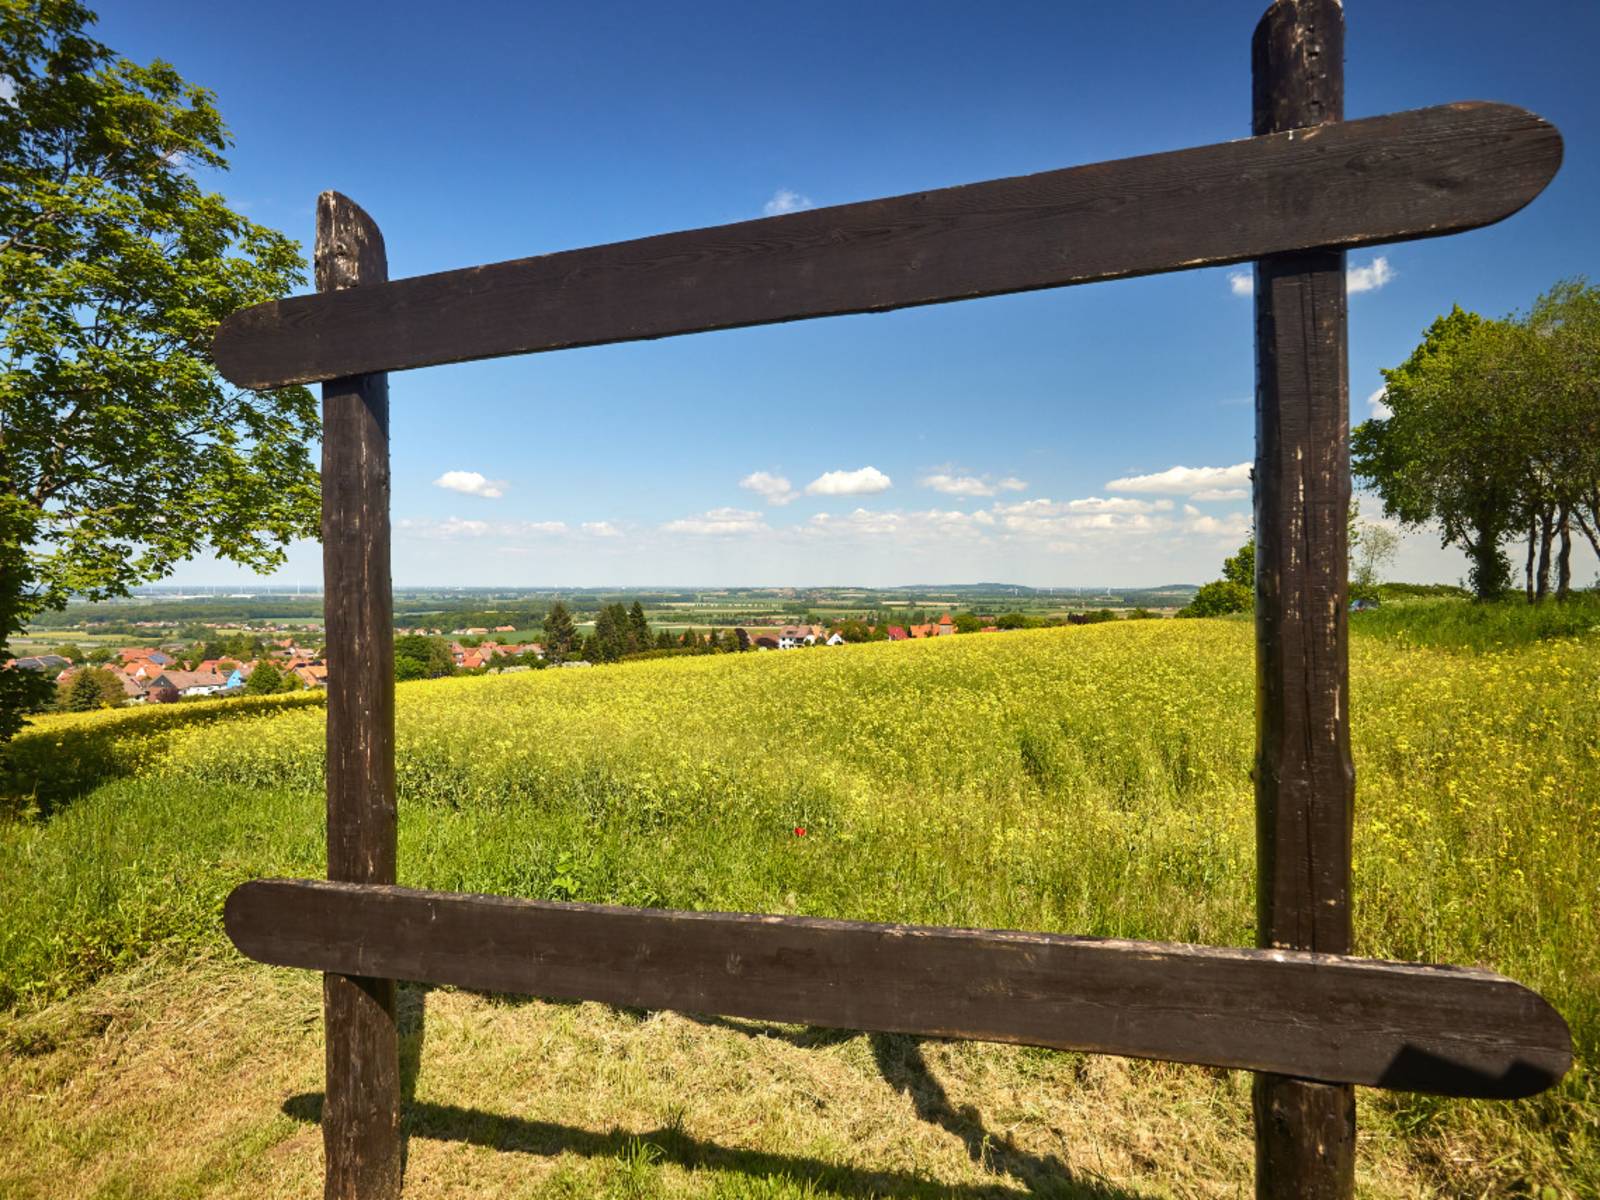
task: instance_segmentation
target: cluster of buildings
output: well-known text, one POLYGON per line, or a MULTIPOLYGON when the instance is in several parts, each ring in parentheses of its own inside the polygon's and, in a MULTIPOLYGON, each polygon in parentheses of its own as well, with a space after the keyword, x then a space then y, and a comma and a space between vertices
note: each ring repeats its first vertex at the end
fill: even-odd
MULTIPOLYGON (((740 631, 753 649, 792 649, 804 645, 841 645, 847 640, 839 630, 828 630, 823 625, 791 625, 780 628, 766 627, 744 627, 740 631)), ((947 612, 935 622, 902 626, 890 624, 884 631, 890 641, 897 641, 955 635, 955 624, 947 612)))
MULTIPOLYGON (((450 649, 455 666, 464 669, 474 669, 491 666, 494 659, 532 653, 542 660, 544 656, 544 646, 539 643, 513 644, 501 644, 491 640, 485 640, 473 647, 464 646, 459 642, 450 642, 450 649)), ((473 631, 464 631, 467 636, 477 636, 473 631)), ((515 627, 506 626, 503 630, 511 630, 515 627)))
MULTIPOLYGON (((237 694, 243 691, 245 684, 261 661, 269 661, 282 674, 295 677, 304 688, 321 688, 327 685, 327 664, 312 652, 295 645, 293 638, 284 638, 272 644, 265 659, 242 662, 224 658, 205 659, 186 669, 172 653, 142 646, 119 649, 113 659, 98 666, 112 673, 122 687, 128 702, 143 702, 161 694, 163 698, 237 694)), ((11 659, 5 666, 51 674, 57 684, 67 683, 83 666, 56 654, 11 659)))

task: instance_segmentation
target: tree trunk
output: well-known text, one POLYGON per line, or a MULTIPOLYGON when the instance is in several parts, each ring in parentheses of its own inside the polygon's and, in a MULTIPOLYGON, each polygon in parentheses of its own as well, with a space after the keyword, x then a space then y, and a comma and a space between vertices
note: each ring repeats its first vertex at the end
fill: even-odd
POLYGON ((1581 507, 1575 510, 1573 515, 1577 522, 1580 530, 1593 549, 1597 557, 1600 557, 1600 503, 1591 504, 1591 515, 1594 519, 1594 523, 1586 516, 1581 507))
POLYGON ((1563 502, 1559 509, 1557 523, 1559 542, 1559 549, 1557 557, 1557 586, 1556 597, 1558 602, 1565 602, 1569 597, 1571 581, 1571 560, 1572 542, 1570 524, 1571 507, 1563 502))
POLYGON ((1539 554, 1535 595, 1536 602, 1542 602, 1548 594, 1550 581, 1551 549, 1554 531, 1554 521, 1553 514, 1548 508, 1539 513, 1539 554))
POLYGON ((1535 599, 1535 565, 1537 534, 1537 527, 1535 522, 1530 519, 1527 554, 1525 569, 1525 590, 1528 603, 1532 604, 1535 599))

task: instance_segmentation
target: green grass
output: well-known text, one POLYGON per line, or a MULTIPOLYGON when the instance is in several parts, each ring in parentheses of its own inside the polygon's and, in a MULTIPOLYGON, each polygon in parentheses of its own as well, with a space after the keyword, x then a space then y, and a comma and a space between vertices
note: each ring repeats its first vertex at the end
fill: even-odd
POLYGON ((1587 637, 1600 631, 1600 592, 1576 592, 1562 604, 1551 600, 1532 606, 1522 599, 1490 603, 1474 603, 1452 598, 1399 599, 1386 601, 1377 609, 1350 615, 1354 633, 1420 645, 1475 651, 1509 647, 1551 638, 1587 637))
MULTIPOLYGON (((452 890, 688 908, 785 912, 1235 944, 1252 942, 1251 627, 1243 621, 1120 624, 819 651, 669 660, 603 669, 407 684, 399 690, 401 883, 452 890)), ((1375 1095, 1369 1127, 1400 1145, 1445 1192, 1545 1186, 1600 1193, 1594 1065, 1600 1045, 1600 893, 1590 854, 1600 839, 1600 640, 1552 638, 1466 655, 1393 636, 1373 637, 1356 624, 1352 703, 1357 764, 1356 923, 1359 950, 1376 956, 1488 965, 1544 991, 1572 1023, 1580 1065, 1558 1090, 1510 1105, 1375 1095)), ((152 958, 174 962, 220 944, 220 901, 237 881, 260 875, 320 875, 322 861, 321 708, 302 701, 224 717, 158 712, 46 722, 17 741, 9 778, 30 780, 36 797, 50 765, 92 746, 66 792, 0 831, 0 979, 6 1003, 24 1014, 152 958)))

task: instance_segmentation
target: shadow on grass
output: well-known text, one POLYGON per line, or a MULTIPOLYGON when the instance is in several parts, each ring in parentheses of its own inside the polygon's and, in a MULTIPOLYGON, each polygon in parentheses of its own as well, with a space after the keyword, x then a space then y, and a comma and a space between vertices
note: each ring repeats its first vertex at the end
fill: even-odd
MULTIPOLYGON (((909 1197, 930 1196, 965 1198, 1047 1195, 1067 1200, 1145 1200, 1141 1193, 1073 1175, 1061 1159, 1029 1153, 987 1132, 975 1107, 956 1108, 930 1070, 915 1037, 823 1029, 790 1030, 755 1022, 692 1015, 699 1024, 730 1029, 751 1037, 776 1037, 805 1048, 833 1045, 857 1036, 869 1036, 877 1068, 892 1087, 909 1095, 918 1116, 960 1138, 971 1158, 988 1172, 1011 1177, 1020 1187, 1001 1182, 950 1186, 907 1172, 858 1168, 799 1155, 724 1146, 689 1136, 674 1125, 634 1134, 615 1129, 602 1133, 552 1122, 525 1119, 461 1106, 416 1101, 415 1093, 426 1026, 426 986, 405 985, 398 990, 397 1009, 404 1137, 407 1150, 412 1137, 467 1143, 503 1151, 552 1156, 568 1153, 591 1158, 624 1158, 644 1144, 660 1152, 660 1160, 691 1169, 736 1172, 753 1177, 785 1179, 836 1195, 909 1197)), ((322 1119, 323 1093, 300 1093, 285 1100, 281 1111, 295 1119, 316 1124, 322 1119)))
POLYGON ((96 718, 73 724, 28 726, 0 751, 0 817, 46 819, 85 794, 112 780, 135 775, 148 767, 149 738, 177 728, 245 718, 323 703, 321 692, 277 696, 206 699, 88 714, 96 718))

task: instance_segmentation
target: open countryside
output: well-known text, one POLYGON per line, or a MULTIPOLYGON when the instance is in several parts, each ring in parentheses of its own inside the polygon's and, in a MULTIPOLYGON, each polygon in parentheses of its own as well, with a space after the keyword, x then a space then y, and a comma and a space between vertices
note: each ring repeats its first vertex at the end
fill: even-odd
POLYGON ((0 0, 0 1200, 1239 1200, 1600 1200, 1600 284, 1600 115, 1592 79, 1600 6, 1262 0, 1234 5, 744 5, 219 5, 192 0, 0 0))
MULTIPOLYGON (((399 686, 400 882, 430 888, 650 906, 789 913, 1248 945, 1252 934, 1251 627, 1245 620, 1117 622, 779 654, 729 654, 399 686)), ((313 694, 41 718, 14 743, 7 800, 49 815, 8 829, 0 854, 0 962, 10 993, 0 1090, 18 1133, 0 1148, 0 1178, 8 1195, 106 1194, 137 1180, 150 1194, 289 1195, 315 1190, 320 1161, 313 1122, 321 1068, 316 983, 241 963, 222 940, 216 914, 229 888, 252 875, 316 875, 322 860, 322 704, 313 694), (149 1141, 127 1132, 205 1095, 208 1121, 149 1141), (159 1062, 171 1083, 157 1094, 128 1086, 159 1062)), ((769 1175, 763 1195, 923 1195, 1033 1188, 1059 1195, 1121 1195, 1109 1180, 1160 1178, 1173 1196, 1248 1185, 1249 1125, 1242 1076, 1073 1055, 641 1014, 412 988, 402 993, 413 1105, 409 1186, 418 1194, 586 1194, 629 1195, 646 1172, 666 1194, 737 1195, 769 1175), (599 1107, 574 1119, 573 1094, 599 1107)), ((1357 922, 1371 956, 1493 966, 1547 994, 1572 1024, 1579 1065, 1555 1092, 1509 1105, 1363 1093, 1360 1180, 1370 1195, 1589 1194, 1600 1182, 1594 1061, 1600 1036, 1600 896, 1588 851, 1600 834, 1599 634, 1540 637, 1511 618, 1475 630, 1466 601, 1416 600, 1355 617, 1352 663, 1357 796, 1357 922)))

